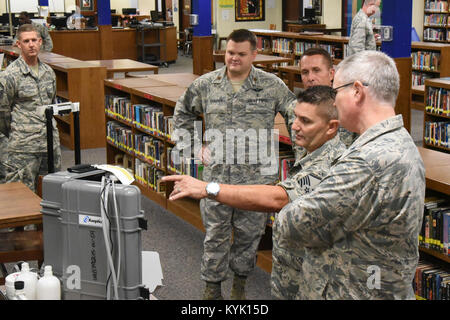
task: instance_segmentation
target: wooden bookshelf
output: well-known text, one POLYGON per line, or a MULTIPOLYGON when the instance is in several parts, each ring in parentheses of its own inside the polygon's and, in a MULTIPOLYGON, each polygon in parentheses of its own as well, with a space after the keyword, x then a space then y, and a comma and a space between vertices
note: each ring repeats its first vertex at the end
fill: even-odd
POLYGON ((426 79, 439 78, 450 76, 450 44, 425 42, 412 42, 411 46, 412 62, 412 84, 411 107, 415 109, 424 111, 424 97, 425 89, 424 87, 426 79), (439 59, 436 62, 436 68, 425 62, 420 61, 429 61, 431 55, 438 55, 439 59))
MULTIPOLYGON (((427 193, 431 195, 450 200, 450 154, 421 147, 417 147, 424 163, 427 193)), ((450 256, 439 251, 421 246, 419 246, 420 258, 436 266, 450 271, 450 256)), ((418 295, 416 295, 417 300, 428 300, 418 295)))
POLYGON ((448 35, 448 20, 449 14, 447 1, 424 1, 424 14, 423 37, 424 41, 443 43, 447 42, 449 38, 448 35))
POLYGON ((425 82, 425 95, 424 100, 425 104, 424 117, 423 144, 424 147, 450 153, 450 147, 448 138, 444 137, 446 130, 444 126, 450 127, 450 112, 444 94, 450 94, 450 79, 427 79, 425 82), (439 94, 435 93, 437 89, 441 92, 439 94))
MULTIPOLYGON (((147 104, 160 107, 164 115, 173 115, 173 111, 177 100, 184 92, 189 84, 199 76, 185 73, 180 74, 163 74, 151 75, 145 78, 131 78, 115 80, 111 79, 104 80, 105 94, 122 96, 130 99, 132 104, 147 104)), ((143 194, 163 207, 203 231, 204 230, 199 207, 199 202, 191 199, 183 199, 175 201, 168 201, 167 198, 171 191, 170 185, 167 186, 165 191, 158 192, 141 181, 136 180, 135 184, 140 188, 143 194)), ((165 161, 159 166, 152 162, 112 143, 107 140, 106 151, 108 164, 115 164, 115 157, 119 154, 126 154, 130 159, 134 163, 137 158, 148 165, 156 168, 167 174, 174 174, 170 169, 165 161)), ((164 156, 161 158, 168 159, 167 153, 169 147, 173 147, 174 143, 167 137, 163 135, 155 135, 133 124, 105 113, 105 121, 115 121, 130 128, 133 134, 143 133, 157 139, 164 144, 164 156)), ((136 175, 136 166, 131 168, 136 175)))

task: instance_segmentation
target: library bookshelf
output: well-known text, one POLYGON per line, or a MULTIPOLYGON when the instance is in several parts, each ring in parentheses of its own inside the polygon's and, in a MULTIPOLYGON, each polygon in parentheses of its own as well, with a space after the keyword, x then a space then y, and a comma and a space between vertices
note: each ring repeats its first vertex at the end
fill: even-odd
POLYGON ((425 105, 424 116, 423 145, 425 148, 429 148, 443 152, 450 153, 450 78, 440 78, 438 79, 427 79, 425 82, 425 97, 424 101, 425 105))
MULTIPOLYGON (((442 299, 442 292, 439 293, 439 288, 436 279, 440 271, 443 278, 450 270, 450 253, 445 244, 445 222, 442 211, 440 218, 439 215, 432 215, 427 207, 427 198, 438 198, 443 200, 450 201, 450 154, 422 147, 417 147, 424 163, 425 168, 426 188, 426 200, 424 212, 424 220, 420 237, 419 238, 419 250, 421 261, 426 262, 426 265, 419 265, 416 271, 415 283, 416 295, 417 300, 442 299), (430 220, 426 221, 427 215, 430 220), (427 263, 429 267, 427 272, 427 263), (427 234, 426 230, 430 230, 427 234)), ((441 205, 445 208, 446 204, 441 205)), ((433 209, 438 211, 440 209, 433 209)))
POLYGON ((449 18, 448 3, 447 1, 432 1, 428 0, 424 2, 424 23, 423 38, 425 41, 436 42, 448 42, 449 38, 448 19, 449 18))
POLYGON ((415 109, 423 111, 425 106, 424 103, 424 94, 425 90, 424 85, 426 79, 439 78, 450 76, 450 44, 442 43, 420 42, 412 42, 411 46, 412 68, 412 86, 411 107, 415 109))

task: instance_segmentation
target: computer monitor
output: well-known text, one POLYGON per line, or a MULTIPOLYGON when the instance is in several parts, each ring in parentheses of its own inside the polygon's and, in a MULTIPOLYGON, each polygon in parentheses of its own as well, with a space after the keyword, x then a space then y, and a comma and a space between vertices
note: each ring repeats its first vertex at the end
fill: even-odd
POLYGON ((67 17, 63 16, 64 17, 55 16, 51 16, 50 19, 50 23, 55 26, 55 28, 59 30, 67 27, 66 23, 67 17))
POLYGON ((159 15, 157 11, 153 10, 151 12, 150 10, 151 21, 154 22, 158 21, 159 19, 159 15))
POLYGON ((315 10, 314 8, 305 8, 304 11, 304 17, 308 19, 314 19, 316 15, 315 10))
POLYGON ((136 15, 136 8, 122 8, 122 14, 127 15, 136 15))
POLYGON ((111 9, 111 14, 116 14, 116 9, 111 9))
POLYGON ((0 23, 4 25, 7 24, 9 24, 9 14, 7 13, 5 13, 1 15, 0 18, 0 23))
POLYGON ((118 15, 111 15, 111 26, 115 27, 116 26, 118 25, 119 17, 118 15))

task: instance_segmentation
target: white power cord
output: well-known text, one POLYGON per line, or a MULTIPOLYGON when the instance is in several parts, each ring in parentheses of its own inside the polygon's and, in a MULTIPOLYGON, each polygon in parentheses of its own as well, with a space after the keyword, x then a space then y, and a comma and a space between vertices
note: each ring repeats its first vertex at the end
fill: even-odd
MULTIPOLYGON (((106 215, 105 208, 108 210, 108 204, 109 186, 110 182, 105 183, 106 179, 103 175, 101 184, 101 188, 102 192, 105 188, 105 196, 103 199, 103 191, 100 198, 100 205, 102 221, 102 226, 103 232, 108 264, 111 271, 113 284, 114 288, 114 295, 116 300, 118 300, 118 290, 116 274, 112 258, 108 233, 110 225, 106 215)), ((107 300, 110 300, 110 294, 107 283, 107 300)))

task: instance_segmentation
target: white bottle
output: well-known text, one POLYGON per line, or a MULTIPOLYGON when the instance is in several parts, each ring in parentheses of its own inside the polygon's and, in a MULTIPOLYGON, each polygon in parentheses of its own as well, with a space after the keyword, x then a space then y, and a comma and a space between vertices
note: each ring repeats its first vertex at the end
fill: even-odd
POLYGON ((30 270, 29 265, 27 262, 23 262, 21 266, 21 271, 19 275, 17 276, 16 281, 23 281, 24 283, 24 288, 25 294, 28 300, 35 300, 36 298, 36 287, 38 279, 37 274, 38 273, 32 272, 30 270))
POLYGON ((52 266, 48 265, 44 269, 44 276, 39 279, 37 285, 37 300, 61 300, 61 285, 59 279, 53 275, 52 270, 52 266))
POLYGON ((26 282, 17 280, 17 281, 14 282, 15 294, 12 300, 28 300, 26 296, 24 287, 26 282))

